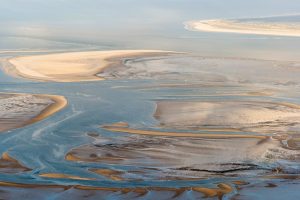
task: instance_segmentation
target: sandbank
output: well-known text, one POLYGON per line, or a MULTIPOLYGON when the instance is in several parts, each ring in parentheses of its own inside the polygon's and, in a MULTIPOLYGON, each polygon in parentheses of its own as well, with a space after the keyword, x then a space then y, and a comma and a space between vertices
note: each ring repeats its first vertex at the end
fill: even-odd
POLYGON ((99 75, 101 73, 106 69, 110 67, 123 66, 123 60, 131 58, 149 56, 156 56, 169 54, 173 52, 154 50, 115 50, 113 51, 94 51, 80 52, 58 53, 51 54, 16 57, 8 60, 8 62, 4 66, 4 71, 9 74, 16 77, 21 77, 34 80, 41 81, 68 82, 91 81, 103 80, 104 78, 99 75))
POLYGON ((56 113, 62 109, 67 105, 67 101, 65 97, 56 95, 36 94, 22 94, 0 93, 0 132, 22 127, 42 120, 56 113))
POLYGON ((185 28, 189 30, 195 31, 218 32, 229 33, 252 34, 263 35, 284 36, 293 36, 300 37, 300 26, 289 24, 278 23, 254 22, 241 22, 237 20, 230 20, 216 19, 211 20, 205 20, 193 21, 189 21, 185 23, 185 28))

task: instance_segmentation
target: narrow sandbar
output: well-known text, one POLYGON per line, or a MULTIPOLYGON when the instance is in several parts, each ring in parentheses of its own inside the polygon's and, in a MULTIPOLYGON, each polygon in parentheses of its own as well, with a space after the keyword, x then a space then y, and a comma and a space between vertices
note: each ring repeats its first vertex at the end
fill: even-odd
POLYGON ((116 50, 114 51, 95 51, 81 52, 61 53, 57 53, 44 55, 40 55, 17 57, 8 60, 8 62, 4 66, 4 71, 13 76, 26 78, 29 79, 41 81, 68 82, 91 81, 103 80, 104 79, 99 73, 110 67, 123 65, 123 60, 130 58, 165 55, 173 52, 154 50, 116 50))
POLYGON ((96 178, 90 178, 77 176, 65 174, 57 173, 45 173, 38 175, 41 177, 47 178, 62 179, 67 179, 82 180, 96 180, 96 178))
POLYGON ((124 180, 121 176, 124 172, 111 169, 91 169, 89 170, 95 173, 110 179, 116 181, 120 181, 124 180))
POLYGON ((159 136, 164 136, 183 137, 193 137, 198 138, 217 139, 240 138, 252 138, 261 139, 263 140, 268 138, 268 136, 262 135, 256 135, 236 134, 225 134, 219 133, 221 134, 211 133, 207 133, 199 132, 201 133, 181 132, 170 132, 166 131, 146 130, 136 129, 125 127, 113 126, 109 125, 105 125, 101 127, 107 130, 115 132, 120 132, 127 133, 144 135, 159 136))

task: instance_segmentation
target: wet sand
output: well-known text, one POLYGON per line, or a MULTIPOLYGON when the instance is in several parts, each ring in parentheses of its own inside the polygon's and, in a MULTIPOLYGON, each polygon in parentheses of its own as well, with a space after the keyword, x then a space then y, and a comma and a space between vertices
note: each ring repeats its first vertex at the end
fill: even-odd
POLYGON ((32 170, 26 167, 17 160, 13 158, 6 152, 4 152, 0 160, 0 172, 3 173, 19 173, 24 172, 32 170))
POLYGON ((72 162, 89 163, 96 163, 107 164, 117 166, 133 166, 138 169, 127 170, 107 169, 92 169, 90 170, 112 180, 118 181, 123 180, 134 180, 138 182, 141 180, 183 180, 200 179, 212 177, 216 177, 227 174, 236 175, 245 173, 258 173, 259 171, 272 170, 271 168, 264 168, 258 164, 270 159, 266 157, 268 149, 276 149, 279 145, 280 141, 259 138, 230 138, 222 137, 218 138, 176 137, 172 136, 134 135, 124 136, 126 135, 120 135, 117 142, 114 138, 109 139, 98 136, 93 143, 77 147, 71 150, 66 154, 65 159, 72 162))
POLYGON ((41 98, 50 98, 54 103, 50 105, 46 108, 37 116, 31 119, 28 123, 29 124, 37 122, 42 120, 58 112, 67 106, 68 103, 65 97, 57 95, 35 95, 41 98))
POLYGON ((1 112, 0 117, 0 133, 8 130, 22 127, 42 120, 54 114, 64 108, 67 104, 67 100, 62 96, 55 95, 29 94, 10 94, 0 93, 0 108, 1 112))
POLYGON ((226 134, 206 133, 202 133, 204 132, 199 133, 181 132, 172 132, 164 131, 146 130, 136 129, 125 127, 116 126, 112 125, 105 125, 101 127, 107 130, 115 132, 120 132, 127 133, 145 135, 160 136, 164 136, 183 137, 193 137, 198 138, 217 139, 236 138, 252 138, 261 139, 263 140, 268 138, 268 136, 262 135, 255 135, 235 134, 226 134))
POLYGON ((65 186, 57 185, 49 185, 27 184, 16 183, 6 182, 0 182, 0 188, 4 190, 3 197, 17 198, 24 197, 24 194, 30 194, 31 197, 36 198, 46 194, 55 194, 56 197, 60 199, 65 199, 66 197, 74 199, 80 199, 85 198, 98 199, 103 196, 106 195, 112 198, 132 199, 133 198, 151 198, 153 197, 165 199, 175 199, 184 196, 186 192, 189 192, 189 197, 196 198, 201 198, 206 197, 222 199, 223 196, 233 191, 234 187, 229 183, 217 183, 215 187, 203 187, 199 186, 193 187, 180 187, 176 188, 168 187, 140 187, 130 188, 96 187, 92 186, 70 185, 65 186))
POLYGON ((300 37, 300 26, 293 24, 272 23, 262 22, 241 22, 237 20, 229 20, 217 19, 215 20, 208 20, 190 21, 185 23, 185 28, 189 30, 195 31, 218 32, 229 33, 252 34, 263 35, 286 36, 291 36, 300 37))
POLYGON ((170 54, 171 52, 155 50, 117 50, 115 51, 97 51, 81 52, 61 53, 41 55, 18 57, 7 60, 9 61, 4 66, 4 70, 9 74, 17 77, 21 77, 41 81, 68 82, 89 81, 95 81, 105 79, 99 74, 111 67, 121 67, 123 60, 131 58, 140 57, 158 56, 170 54))
MULTIPOLYGON (((156 110, 154 116, 159 122, 161 127, 167 128, 186 129, 199 130, 212 128, 213 130, 217 128, 224 131, 232 129, 264 133, 282 132, 283 133, 291 128, 291 127, 299 125, 300 115, 300 107, 299 105, 286 102, 240 101, 219 101, 215 100, 210 102, 204 101, 161 101, 157 102, 156 110)), ((244 134, 242 135, 246 136, 248 135, 244 134)))
POLYGON ((95 173, 106 177, 112 180, 116 181, 120 181, 125 180, 119 175, 121 175, 125 172, 109 169, 91 169, 89 170, 95 173))

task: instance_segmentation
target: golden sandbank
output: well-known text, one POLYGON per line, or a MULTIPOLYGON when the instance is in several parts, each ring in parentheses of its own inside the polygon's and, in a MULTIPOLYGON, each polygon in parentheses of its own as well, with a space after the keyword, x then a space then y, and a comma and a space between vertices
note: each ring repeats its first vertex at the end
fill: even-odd
POLYGON ((114 51, 94 51, 80 52, 58 53, 43 55, 39 55, 16 57, 8 60, 8 64, 4 65, 4 69, 8 74, 19 77, 22 77, 34 80, 43 81, 66 82, 91 81, 103 80, 104 78, 98 75, 108 68, 123 66, 123 60, 129 58, 166 55, 172 53, 172 52, 156 50, 116 50, 114 51))

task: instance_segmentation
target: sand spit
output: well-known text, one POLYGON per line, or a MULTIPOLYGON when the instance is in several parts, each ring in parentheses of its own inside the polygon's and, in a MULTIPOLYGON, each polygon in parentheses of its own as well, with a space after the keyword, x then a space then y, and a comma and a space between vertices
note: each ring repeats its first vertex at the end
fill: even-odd
POLYGON ((65 97, 56 95, 35 95, 41 98, 48 98, 55 102, 53 103, 43 110, 40 114, 33 118, 28 122, 29 124, 37 122, 42 120, 58 112, 67 106, 67 102, 68 103, 65 97))
POLYGON ((0 93, 0 132, 22 127, 42 120, 54 114, 62 109, 67 105, 67 101, 64 97, 55 95, 31 94, 12 94, 0 93))
POLYGON ((60 53, 19 57, 13 58, 8 60, 9 64, 4 65, 4 70, 11 75, 41 81, 68 82, 91 81, 104 80, 99 74, 110 67, 117 67, 123 65, 123 60, 126 59, 139 57, 158 56, 172 53, 172 52, 153 50, 117 50, 113 51, 94 51, 82 52, 60 53))
POLYGON ((293 36, 300 37, 300 26, 293 24, 274 23, 260 22, 243 22, 236 20, 234 20, 212 19, 214 20, 205 20, 193 21, 189 21, 185 23, 185 28, 189 30, 196 31, 219 32, 235 33, 246 34, 269 35, 280 36, 293 36))

